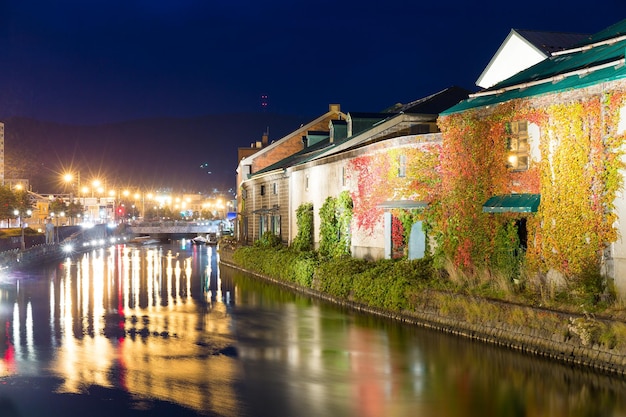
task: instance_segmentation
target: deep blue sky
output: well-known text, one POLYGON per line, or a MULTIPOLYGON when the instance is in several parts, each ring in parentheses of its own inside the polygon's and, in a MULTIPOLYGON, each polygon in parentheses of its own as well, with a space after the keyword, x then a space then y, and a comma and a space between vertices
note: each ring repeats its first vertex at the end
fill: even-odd
POLYGON ((156 116, 193 116, 215 113, 259 110, 261 93, 269 96, 269 109, 275 112, 316 116, 326 111, 328 103, 341 103, 343 110, 378 111, 394 103, 411 101, 453 85, 475 90, 474 83, 511 28, 556 31, 594 33, 626 17, 626 4, 623 0, 565 1, 528 0, 523 2, 483 1, 450 1, 428 2, 405 0, 389 2, 366 0, 331 1, 235 0, 222 1, 206 0, 0 0, 0 118, 17 115, 64 123, 93 124, 156 116))

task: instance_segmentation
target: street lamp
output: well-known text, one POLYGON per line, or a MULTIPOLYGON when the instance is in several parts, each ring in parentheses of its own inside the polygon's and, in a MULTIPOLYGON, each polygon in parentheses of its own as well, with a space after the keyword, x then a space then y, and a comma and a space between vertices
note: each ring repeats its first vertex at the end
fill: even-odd
POLYGON ((70 187, 70 202, 73 202, 74 190, 74 186, 76 189, 76 194, 78 195, 80 191, 81 182, 80 179, 80 171, 78 171, 76 175, 76 183, 73 182, 75 178, 73 173, 69 172, 64 174, 63 177, 64 182, 70 187))
MULTIPOLYGON (((89 213, 91 216, 91 210, 87 210, 86 201, 86 196, 89 192, 89 187, 85 186, 83 186, 80 191, 81 191, 83 200, 82 204, 84 213, 89 213)), ((83 218, 83 222, 87 221, 86 220, 84 215, 83 218)))
POLYGON ((55 219, 56 217, 56 226, 55 231, 56 237, 54 238, 57 242, 59 240, 58 238, 58 234, 59 218, 65 216, 65 212, 63 211, 57 214, 59 215, 55 215, 55 212, 49 212, 51 219, 55 219))
MULTIPOLYGON (((15 209, 17 210, 14 210, 14 215, 19 218, 19 226, 21 230, 21 249, 24 250, 25 248, 24 227, 24 225, 22 221, 22 217, 23 217, 19 210, 15 209)), ((32 214, 32 210, 29 209, 25 211, 26 217, 30 217, 32 214)))

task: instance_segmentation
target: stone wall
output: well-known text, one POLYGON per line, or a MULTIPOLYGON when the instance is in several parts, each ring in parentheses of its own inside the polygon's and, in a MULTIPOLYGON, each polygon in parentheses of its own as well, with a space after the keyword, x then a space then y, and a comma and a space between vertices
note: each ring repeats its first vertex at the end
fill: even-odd
POLYGON ((599 319, 583 315, 468 296, 456 293, 452 294, 434 291, 424 292, 414 300, 417 307, 412 311, 394 312, 373 308, 346 300, 333 297, 315 290, 242 269, 233 263, 231 251, 221 249, 220 254, 220 265, 244 271, 262 279, 289 289, 298 292, 356 310, 443 332, 566 363, 594 369, 613 374, 626 375, 626 347, 613 347, 595 343, 585 343, 579 335, 572 331, 572 322, 579 320, 592 322, 604 326, 625 326, 624 322, 607 319, 599 319), (453 299, 456 306, 464 304, 489 314, 476 314, 470 315, 446 305, 445 299, 453 299), (517 321, 512 321, 510 317, 518 317, 517 321))

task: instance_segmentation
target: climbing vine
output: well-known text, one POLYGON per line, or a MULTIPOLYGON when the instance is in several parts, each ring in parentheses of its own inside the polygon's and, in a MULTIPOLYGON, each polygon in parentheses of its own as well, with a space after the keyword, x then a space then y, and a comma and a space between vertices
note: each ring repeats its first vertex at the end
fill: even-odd
POLYGON ((292 243, 293 248, 298 251, 309 251, 313 249, 313 228, 314 222, 313 203, 303 203, 297 208, 296 213, 297 233, 292 243))
POLYGON ((548 120, 541 128, 548 139, 541 142, 542 165, 541 170, 542 197, 541 208, 537 216, 536 243, 529 253, 535 266, 544 271, 551 268, 558 270, 566 276, 577 276, 586 271, 597 269, 604 249, 607 244, 618 239, 615 225, 614 200, 622 182, 619 172, 624 135, 616 135, 619 118, 619 109, 624 103, 624 93, 615 93, 606 97, 594 96, 577 102, 551 105, 546 110, 548 120), (611 104, 620 103, 612 109, 611 104))
POLYGON ((379 205, 385 201, 390 200, 411 200, 429 203, 435 202, 441 180, 439 169, 439 154, 442 147, 438 144, 428 144, 415 147, 405 147, 388 149, 372 154, 354 158, 349 162, 347 174, 355 186, 352 196, 354 203, 354 215, 356 227, 368 234, 372 234, 380 225, 384 210, 379 205), (399 175, 401 155, 406 163, 406 170, 404 176, 399 175))
POLYGON ((406 244, 404 236, 405 234, 403 225, 399 218, 393 215, 392 214, 391 221, 391 230, 392 252, 392 258, 395 259, 400 258, 404 256, 404 249, 406 244))
POLYGON ((625 104, 625 93, 620 91, 600 96, 594 96, 561 102, 553 99, 546 107, 530 100, 516 100, 487 109, 477 109, 441 117, 439 123, 444 139, 441 161, 442 182, 440 210, 435 217, 433 235, 437 238, 439 259, 451 259, 456 266, 468 270, 489 265, 492 257, 504 254, 513 234, 511 223, 517 215, 506 214, 488 215, 482 213, 482 205, 490 196, 518 192, 541 193, 541 202, 538 212, 528 217, 528 248, 526 259, 530 268, 543 272, 553 269, 567 277, 579 275, 590 268, 597 268, 603 250, 608 243, 616 240, 614 201, 623 181, 619 173, 625 140, 624 133, 618 134, 619 111, 625 104), (539 148, 541 161, 531 161, 528 171, 512 172, 506 169, 506 122, 524 120, 537 126, 540 133, 539 148))
POLYGON ((320 244, 319 251, 321 256, 330 258, 345 255, 350 255, 351 237, 350 229, 351 227, 353 203, 349 193, 345 190, 336 198, 328 196, 319 211, 320 223, 320 244))
POLYGON ((518 107, 512 104, 501 105, 497 113, 487 114, 481 110, 473 110, 441 118, 439 123, 444 137, 444 144, 441 156, 442 186, 442 198, 436 218, 436 226, 433 235, 437 242, 437 258, 442 265, 444 259, 451 259, 456 266, 471 272, 476 266, 485 266, 492 253, 495 234, 500 224, 496 216, 487 216, 482 213, 482 205, 491 196, 508 192, 507 182, 510 176, 506 166, 506 123, 512 121, 518 107))

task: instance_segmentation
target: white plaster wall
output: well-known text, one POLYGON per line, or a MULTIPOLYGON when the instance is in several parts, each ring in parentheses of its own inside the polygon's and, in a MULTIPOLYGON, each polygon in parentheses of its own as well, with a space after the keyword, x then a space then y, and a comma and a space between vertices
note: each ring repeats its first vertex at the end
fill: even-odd
MULTIPOLYGON (((351 158, 346 155, 346 159, 341 159, 316 166, 299 166, 289 171, 290 189, 290 204, 289 244, 293 241, 297 233, 297 219, 295 214, 297 209, 301 204, 309 202, 313 203, 314 217, 314 239, 315 247, 319 248, 319 229, 320 225, 319 210, 328 196, 337 197, 343 190, 351 191, 356 190, 358 186, 356 178, 347 178, 344 182, 344 168, 346 171, 351 158), (308 190, 305 184, 308 175, 308 190)), ((382 211, 371 233, 358 229, 354 220, 351 228, 352 256, 359 258, 378 260, 385 258, 385 240, 384 217, 382 211)), ((402 147, 413 148, 440 143, 440 136, 420 135, 410 137, 411 141, 407 142, 407 136, 389 140, 384 143, 384 148, 391 147, 397 148, 402 147)), ((360 150, 359 155, 366 154, 371 155, 385 151, 379 142, 360 150)))
POLYGON ((313 203, 314 217, 314 239, 316 247, 318 246, 320 225, 319 215, 319 211, 328 196, 335 197, 346 188, 342 186, 342 167, 344 163, 331 163, 297 170, 292 172, 290 177, 291 183, 291 197, 290 210, 291 214, 290 234, 290 244, 297 234, 297 219, 295 213, 298 208, 301 204, 310 202, 313 203), (306 185, 307 179, 308 175, 308 189, 306 185))
POLYGON ((533 123, 528 123, 528 130, 530 153, 530 157, 532 161, 537 162, 541 162, 540 141, 540 131, 539 126, 533 123))
MULTIPOLYGON (((617 216, 616 224, 619 235, 617 241, 613 243, 611 248, 613 260, 613 276, 616 287, 618 291, 622 296, 626 296, 626 244, 625 240, 626 236, 626 198, 624 188, 617 193, 615 201, 615 212, 617 216)), ((620 117, 618 127, 618 134, 626 133, 626 108, 620 108, 620 117)), ((626 171, 622 169, 620 172, 623 178, 626 178, 626 171)), ((623 163, 626 163, 626 156, 622 156, 623 163)))
POLYGON ((491 62, 486 70, 477 81, 476 84, 483 88, 488 88, 545 59, 544 55, 514 32, 505 42, 491 62))
MULTIPOLYGON (((347 182, 344 186, 343 174, 347 161, 343 160, 317 166, 300 169, 292 172, 290 176, 291 186, 291 196, 290 209, 292 213, 289 236, 290 244, 297 234, 297 219, 295 215, 296 210, 301 204, 309 202, 313 203, 314 217, 314 239, 315 247, 319 248, 319 236, 320 224, 319 211, 328 197, 337 197, 342 191, 351 189, 357 185, 347 182), (307 175, 309 179, 307 190, 306 181, 307 175)), ((380 223, 371 236, 357 229, 354 223, 351 228, 352 232, 352 253, 353 257, 376 259, 384 258, 384 230, 381 216, 380 223)))
MULTIPOLYGON (((626 296, 626 244, 624 240, 626 233, 626 199, 624 196, 624 192, 623 190, 617 193, 615 204, 615 210, 617 217, 616 224, 619 235, 617 241, 613 243, 611 249, 613 260, 613 276, 616 287, 623 296, 626 296)), ((626 175, 623 169, 621 172, 622 176, 626 175)))

